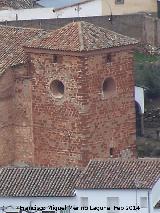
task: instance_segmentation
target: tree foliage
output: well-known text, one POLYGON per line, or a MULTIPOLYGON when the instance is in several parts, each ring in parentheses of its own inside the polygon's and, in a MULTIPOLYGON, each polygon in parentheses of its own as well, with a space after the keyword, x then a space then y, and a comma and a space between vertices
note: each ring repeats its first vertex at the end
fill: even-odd
POLYGON ((152 58, 148 56, 144 56, 143 58, 141 55, 141 59, 139 56, 138 60, 136 56, 135 59, 135 75, 136 85, 140 86, 145 88, 145 91, 148 98, 155 98, 160 97, 160 57, 155 56, 157 57, 156 58, 152 56, 152 58), (144 60, 145 58, 149 60, 144 60))

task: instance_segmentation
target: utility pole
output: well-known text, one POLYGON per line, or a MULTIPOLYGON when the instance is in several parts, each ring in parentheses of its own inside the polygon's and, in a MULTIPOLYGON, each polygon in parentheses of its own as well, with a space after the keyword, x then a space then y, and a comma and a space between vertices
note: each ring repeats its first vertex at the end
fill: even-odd
POLYGON ((77 4, 77 8, 75 8, 75 12, 76 10, 79 18, 80 12, 80 11, 82 8, 81 9, 80 4, 77 4))

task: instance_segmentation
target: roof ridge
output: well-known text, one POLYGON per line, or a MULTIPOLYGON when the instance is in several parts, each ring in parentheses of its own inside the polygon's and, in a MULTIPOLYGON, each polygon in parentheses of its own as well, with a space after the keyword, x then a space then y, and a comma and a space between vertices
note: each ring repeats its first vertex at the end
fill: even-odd
POLYGON ((92 51, 113 48, 117 48, 123 46, 129 46, 133 49, 133 45, 137 44, 139 42, 135 39, 132 39, 126 36, 119 34, 116 33, 112 31, 109 31, 104 28, 102 28, 88 22, 80 21, 76 22, 72 22, 54 31, 53 36, 52 33, 48 34, 48 38, 39 38, 41 39, 35 41, 31 41, 27 46, 29 48, 38 48, 52 50, 65 51, 80 52, 87 51, 92 51))
POLYGON ((160 161, 160 158, 130 158, 126 159, 122 158, 112 158, 104 159, 100 159, 96 158, 98 159, 92 159, 91 158, 90 163, 93 162, 101 162, 116 161, 127 161, 125 162, 130 161, 128 162, 132 161, 130 162, 137 161, 160 161))
POLYGON ((82 26, 82 22, 77 22, 78 26, 78 33, 80 45, 80 51, 84 50, 84 42, 83 37, 82 26))
POLYGON ((52 170, 57 170, 55 169, 59 170, 57 169, 66 170, 83 170, 79 167, 48 167, 44 166, 46 167, 41 166, 37 167, 31 166, 3 166, 5 167, 0 167, 0 171, 2 169, 43 169, 41 170, 45 169, 52 170))

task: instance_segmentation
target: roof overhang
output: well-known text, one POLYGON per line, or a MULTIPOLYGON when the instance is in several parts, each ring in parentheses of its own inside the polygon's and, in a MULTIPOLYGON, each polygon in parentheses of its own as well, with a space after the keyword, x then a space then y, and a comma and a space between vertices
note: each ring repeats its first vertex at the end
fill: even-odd
POLYGON ((125 51, 134 50, 136 45, 129 45, 125 46, 115 47, 104 49, 95 50, 89 51, 80 51, 82 52, 74 51, 64 51, 48 49, 39 48, 25 47, 24 46, 24 50, 26 53, 30 53, 41 54, 39 53, 50 54, 65 55, 72 56, 84 56, 99 55, 100 53, 102 54, 114 52, 118 52, 125 51))

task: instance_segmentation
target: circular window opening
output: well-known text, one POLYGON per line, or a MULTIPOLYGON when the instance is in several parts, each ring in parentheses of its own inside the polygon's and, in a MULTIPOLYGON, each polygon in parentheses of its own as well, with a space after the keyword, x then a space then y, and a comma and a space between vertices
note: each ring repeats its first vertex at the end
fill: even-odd
POLYGON ((57 80, 55 80, 51 82, 50 88, 54 96, 54 97, 58 98, 62 98, 64 94, 64 85, 61 81, 57 80))
POLYGON ((103 85, 103 94, 106 95, 112 94, 116 89, 116 86, 114 80, 112 78, 108 78, 104 80, 103 85))

